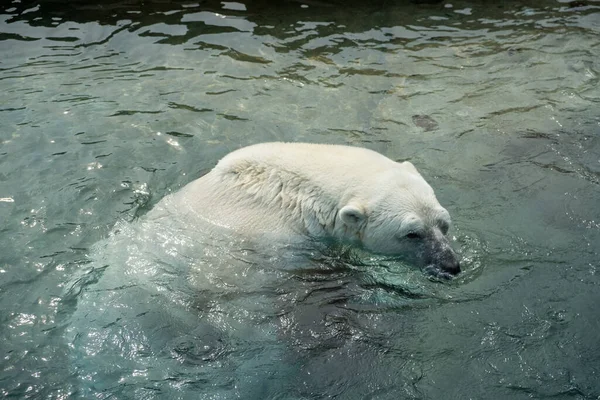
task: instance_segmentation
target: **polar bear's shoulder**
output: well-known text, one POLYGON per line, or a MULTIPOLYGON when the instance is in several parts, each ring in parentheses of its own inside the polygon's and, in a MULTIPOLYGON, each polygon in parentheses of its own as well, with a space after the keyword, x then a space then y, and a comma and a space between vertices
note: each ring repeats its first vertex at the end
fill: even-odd
POLYGON ((220 160, 213 170, 203 177, 189 184, 178 196, 185 206, 212 221, 220 221, 225 226, 235 226, 245 232, 262 228, 287 227, 295 231, 320 236, 333 229, 337 212, 347 201, 371 190, 366 187, 373 182, 372 169, 378 165, 380 170, 389 169, 394 162, 371 150, 348 146, 275 142, 249 146, 228 154, 220 160))
POLYGON ((272 142, 253 145, 230 153, 220 160, 211 173, 219 183, 222 190, 231 191, 238 199, 251 198, 254 203, 270 204, 277 203, 289 207, 288 201, 297 206, 308 198, 318 198, 324 202, 332 200, 341 183, 331 176, 332 167, 339 168, 339 164, 349 162, 347 153, 340 156, 340 152, 351 152, 356 149, 346 146, 342 146, 295 143, 272 142))
POLYGON ((251 172, 254 168, 267 169, 271 171, 294 171, 303 175, 324 178, 329 175, 332 167, 337 171, 346 171, 351 170, 357 174, 356 167, 365 172, 373 172, 364 170, 377 170, 383 168, 390 168, 392 161, 386 157, 374 151, 363 148, 341 145, 300 143, 271 142, 249 146, 233 152, 221 159, 214 170, 222 173, 236 173, 251 172))

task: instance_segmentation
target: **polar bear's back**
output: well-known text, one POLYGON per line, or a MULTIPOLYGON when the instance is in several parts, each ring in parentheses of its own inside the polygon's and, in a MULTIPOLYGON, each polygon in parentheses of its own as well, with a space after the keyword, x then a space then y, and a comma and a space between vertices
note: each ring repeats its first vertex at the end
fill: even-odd
MULTIPOLYGON (((338 174, 351 174, 355 179, 361 176, 371 178, 379 172, 389 170, 395 162, 374 151, 363 148, 341 145, 273 142, 252 145, 233 152, 224 157, 214 169, 223 173, 252 165, 270 167, 277 170, 300 171, 304 174, 314 177, 325 183, 334 171, 338 174)), ((334 181, 327 184, 336 186, 334 181)))
POLYGON ((349 200, 365 193, 372 194, 378 178, 398 168, 399 164, 371 150, 356 147, 333 145, 273 142, 254 145, 237 150, 225 156, 207 175, 192 182, 168 199, 169 208, 177 209, 179 214, 185 214, 191 218, 209 221, 213 224, 233 228, 239 231, 273 231, 274 227, 280 231, 290 228, 295 231, 308 231, 315 234, 333 224, 337 210, 349 200))

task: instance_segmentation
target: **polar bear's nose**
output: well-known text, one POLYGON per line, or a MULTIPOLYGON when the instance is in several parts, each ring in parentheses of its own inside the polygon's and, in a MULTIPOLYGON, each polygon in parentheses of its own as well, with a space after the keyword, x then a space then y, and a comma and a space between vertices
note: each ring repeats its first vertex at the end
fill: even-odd
POLYGON ((453 275, 456 275, 461 272, 460 265, 459 261, 455 258, 449 259, 442 263, 441 267, 443 271, 447 272, 453 275))
POLYGON ((450 279, 461 272, 460 264, 456 255, 453 251, 451 251, 444 254, 444 256, 438 258, 431 264, 427 265, 424 269, 425 272, 438 277, 446 279, 450 279))
POLYGON ((437 267, 443 272, 452 275, 456 275, 461 272, 460 263, 457 255, 449 245, 446 245, 444 249, 438 253, 437 263, 437 267))

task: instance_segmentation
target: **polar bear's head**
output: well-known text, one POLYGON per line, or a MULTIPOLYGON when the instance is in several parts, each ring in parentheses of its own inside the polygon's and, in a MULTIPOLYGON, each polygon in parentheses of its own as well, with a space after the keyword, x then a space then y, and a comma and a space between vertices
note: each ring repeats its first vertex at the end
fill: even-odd
POLYGON ((364 248, 375 253, 386 255, 398 255, 434 274, 447 278, 460 272, 458 257, 450 245, 447 236, 451 223, 449 213, 441 206, 436 198, 433 190, 409 162, 397 163, 397 168, 384 172, 368 183, 369 190, 353 196, 338 212, 338 216, 345 228, 346 236, 359 241, 364 248))

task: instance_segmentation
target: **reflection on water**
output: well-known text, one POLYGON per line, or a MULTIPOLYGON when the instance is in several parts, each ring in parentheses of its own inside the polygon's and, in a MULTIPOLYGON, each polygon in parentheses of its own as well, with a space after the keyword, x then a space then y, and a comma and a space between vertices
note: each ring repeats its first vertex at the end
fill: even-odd
POLYGON ((598 1, 452 2, 413 3, 312 1, 270 2, 64 2, 19 0, 0 5, 0 294, 2 352, 0 394, 20 398, 198 398, 198 393, 207 398, 561 398, 594 399, 599 398, 597 317, 600 226, 599 5, 598 1), (435 282, 411 267, 365 255, 318 252, 283 254, 191 240, 186 232, 144 222, 144 214, 165 195, 206 172, 220 156, 243 145, 269 140, 324 142, 360 145, 417 165, 454 218, 453 239, 466 272, 450 283, 435 282), (122 233, 107 238, 116 223, 122 233))

